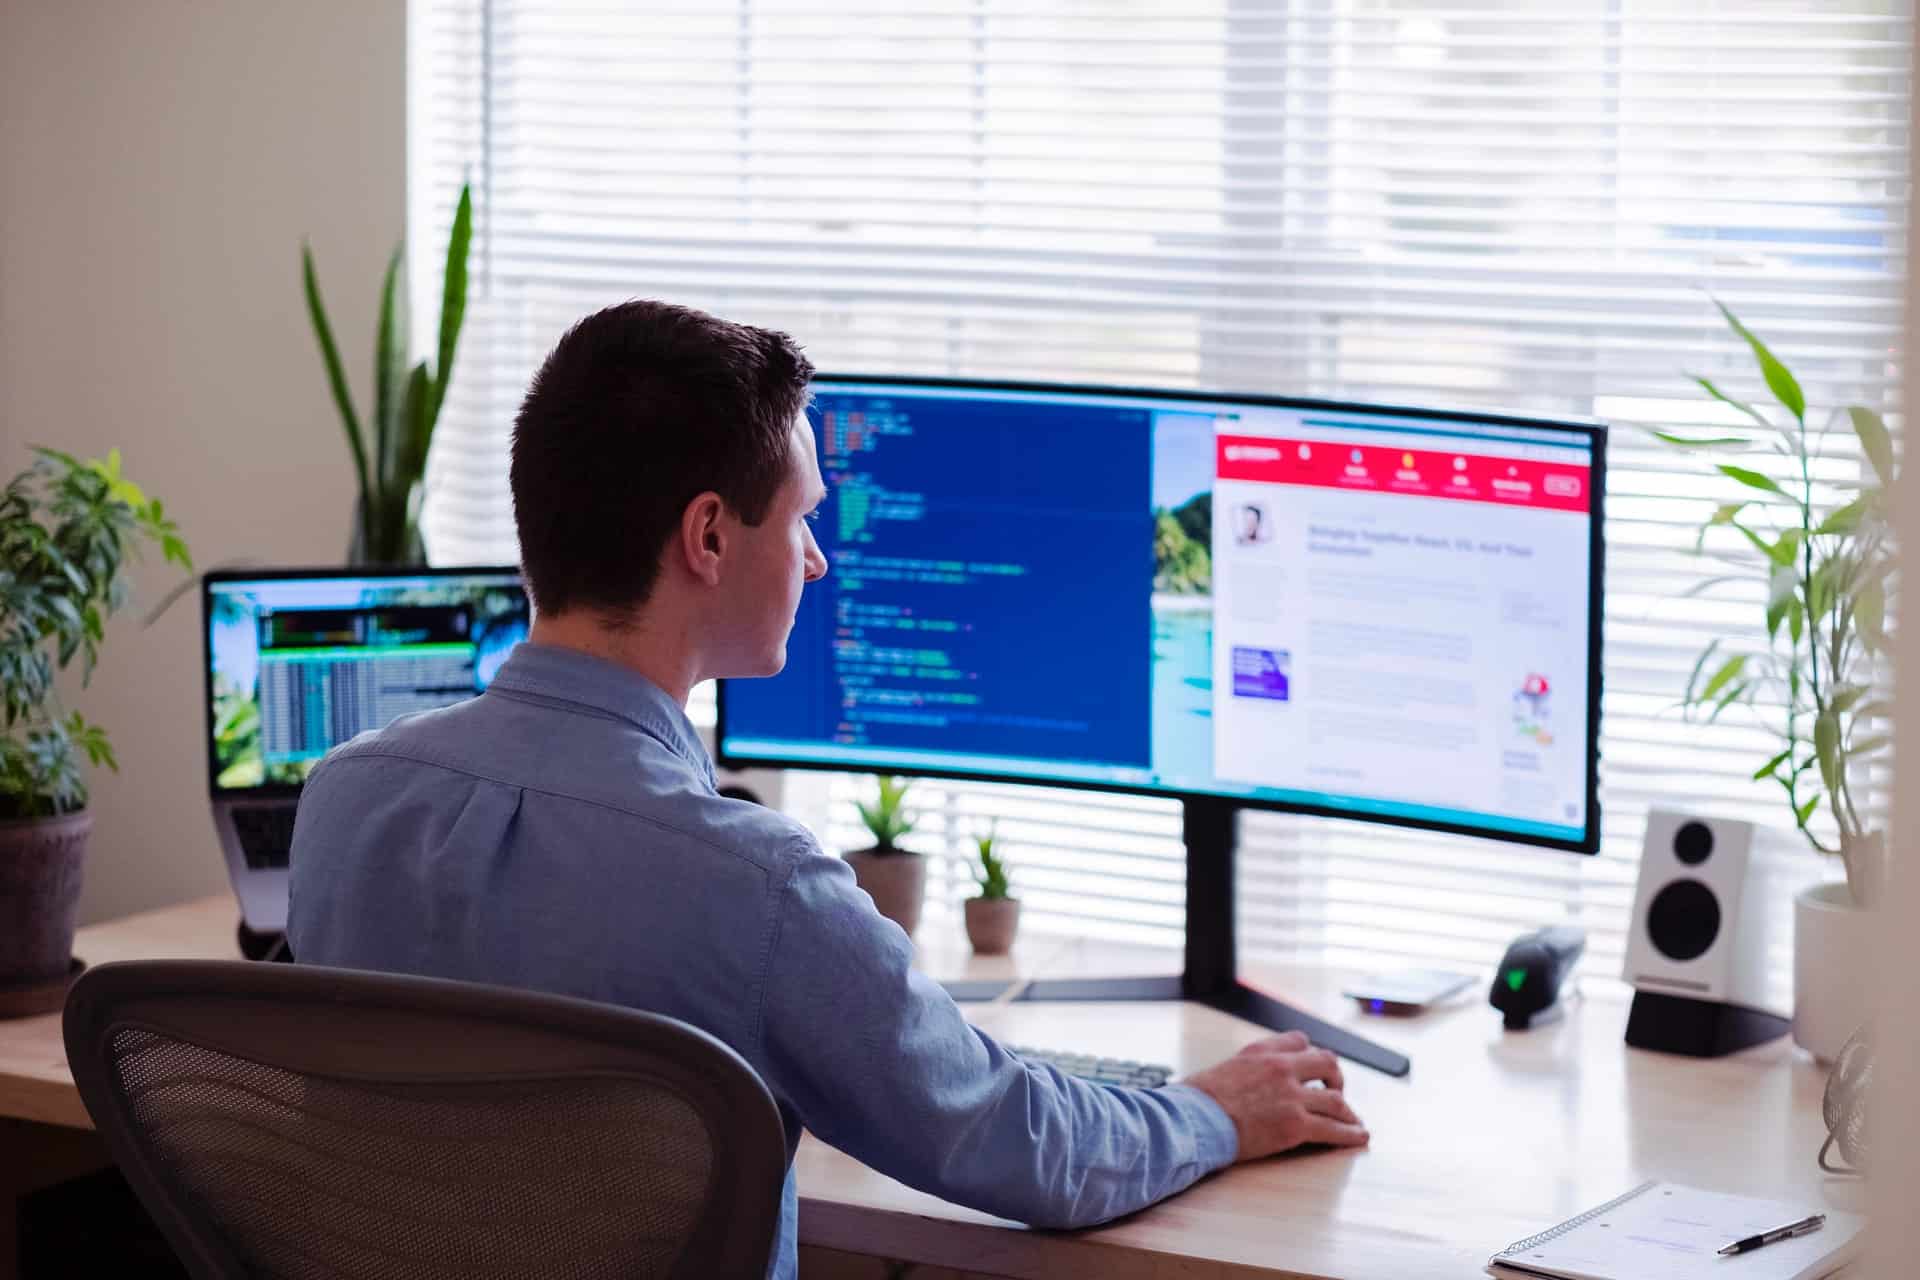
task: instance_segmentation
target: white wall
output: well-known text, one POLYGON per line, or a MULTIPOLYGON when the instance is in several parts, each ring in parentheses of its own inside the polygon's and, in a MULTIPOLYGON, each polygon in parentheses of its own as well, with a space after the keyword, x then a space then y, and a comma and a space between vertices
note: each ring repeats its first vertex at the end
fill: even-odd
MULTIPOLYGON (((129 474, 174 511, 201 567, 244 556, 280 563, 336 562, 343 556, 352 492, 350 465, 303 310, 297 261, 301 236, 311 237, 338 337, 360 396, 367 394, 379 275, 404 226, 405 0, 0 0, 0 476, 20 470, 34 442, 94 455, 120 445, 129 474)), ((224 890, 226 883, 206 806, 197 602, 190 594, 144 633, 137 616, 178 579, 155 558, 138 573, 136 603, 110 629, 102 668, 77 705, 112 733, 122 772, 93 778, 96 824, 82 913, 87 921, 224 890)))
MULTIPOLYGON (((1876 1239, 1871 1275, 1888 1279, 1913 1276, 1920 1266, 1920 1215, 1914 1212, 1920 1191, 1920 1106, 1913 1105, 1920 1085, 1920 933, 1920 870, 1913 860, 1920 855, 1920 754, 1914 747, 1920 727, 1920 622, 1911 606, 1912 586, 1907 585, 1896 637, 1896 723, 1894 811, 1889 839, 1892 868, 1879 939, 1880 1012, 1871 1108, 1874 1167, 1873 1229, 1876 1239)), ((1905 441, 1895 509, 1896 535, 1901 545, 1904 583, 1914 582, 1914 548, 1920 547, 1920 452, 1913 432, 1920 419, 1920 377, 1920 260, 1909 249, 1905 347, 1905 441)), ((1920 231, 1920 204, 1909 209, 1909 246, 1920 231)), ((1913 105, 1913 124, 1920 128, 1920 101, 1913 105)), ((1920 60, 1920 30, 1916 30, 1914 54, 1920 60)), ((1920 157, 1910 153, 1910 168, 1920 157)))

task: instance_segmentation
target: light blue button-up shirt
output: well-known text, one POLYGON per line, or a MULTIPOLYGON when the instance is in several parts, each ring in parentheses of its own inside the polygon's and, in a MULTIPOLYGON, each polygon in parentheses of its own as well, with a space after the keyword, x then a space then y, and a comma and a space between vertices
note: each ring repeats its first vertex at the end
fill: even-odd
POLYGON ((824 855, 807 829, 778 812, 717 795, 711 761, 679 705, 637 673, 572 651, 523 643, 480 698, 402 721, 336 749, 311 775, 301 799, 292 851, 289 943, 300 961, 526 987, 666 1014, 705 1029, 736 1049, 766 1082, 784 1120, 790 1161, 770 1275, 791 1279, 797 1270, 797 1199, 791 1161, 802 1127, 881 1172, 956 1203, 1042 1227, 1095 1225, 1164 1198, 1235 1158, 1234 1125, 1211 1097, 1182 1084, 1149 1091, 1091 1084, 1014 1057, 972 1026, 939 986, 912 968, 908 937, 877 913, 844 861, 824 855))

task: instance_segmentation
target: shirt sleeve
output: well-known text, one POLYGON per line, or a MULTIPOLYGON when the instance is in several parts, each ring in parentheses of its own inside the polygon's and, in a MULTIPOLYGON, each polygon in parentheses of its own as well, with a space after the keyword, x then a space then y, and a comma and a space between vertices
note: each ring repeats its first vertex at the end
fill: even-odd
POLYGON ((762 1021, 763 1050, 779 1090, 814 1135, 902 1183, 972 1208, 1042 1227, 1081 1228, 1132 1212, 1180 1190, 1236 1158, 1237 1134, 1227 1114, 1205 1093, 1184 1084, 1150 1090, 1093 1084, 1015 1057, 968 1023, 940 986, 911 968, 911 943, 897 926, 879 915, 844 861, 811 851, 799 859, 777 905, 762 1021))

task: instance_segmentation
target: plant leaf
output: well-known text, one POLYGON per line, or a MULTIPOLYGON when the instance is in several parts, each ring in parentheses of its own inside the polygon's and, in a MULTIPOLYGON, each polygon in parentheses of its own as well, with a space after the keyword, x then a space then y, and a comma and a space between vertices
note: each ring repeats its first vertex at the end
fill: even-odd
POLYGON ((1769 640, 1774 640, 1785 617, 1792 597, 1789 595, 1772 601, 1768 606, 1766 612, 1766 627, 1769 640))
POLYGON ((1745 414, 1761 426, 1774 431, 1774 425, 1765 418, 1759 411, 1749 404, 1726 394, 1706 377, 1699 375, 1690 375, 1711 397, 1745 414))
POLYGON ((1650 433, 1668 444, 1683 448, 1702 448, 1726 446, 1745 446, 1750 442, 1744 437, 1732 436, 1710 437, 1684 437, 1663 431, 1655 430, 1650 433))
POLYGON ((1891 734, 1874 735, 1851 744, 1847 750, 1848 759, 1861 759, 1890 745, 1894 741, 1891 734))
POLYGON ((1864 406, 1849 406, 1847 410, 1854 429, 1883 487, 1891 489, 1895 479, 1893 453, 1888 431, 1880 416, 1864 406))
POLYGON ((1853 533, 1858 527, 1870 504, 1870 498, 1862 496, 1830 512, 1814 531, 1815 535, 1843 535, 1853 533))
POLYGON ((1767 553, 1776 568, 1790 570, 1794 568, 1802 544, 1803 530, 1795 527, 1785 530, 1767 553))
POLYGON ((1695 687, 1705 665, 1719 648, 1721 643, 1717 637, 1705 647, 1698 657, 1688 679, 1683 697, 1683 704, 1690 705, 1696 703, 1695 687))
POLYGON ((192 573, 193 567, 191 555, 186 543, 175 534, 167 534, 162 537, 163 559, 168 562, 175 563, 185 572, 192 573))
POLYGON ((1878 652, 1885 648, 1885 587, 1882 580, 1876 577, 1863 582, 1856 591, 1853 603, 1854 618, 1863 642, 1871 652, 1878 652))
POLYGON ((1752 775, 1754 780, 1762 780, 1774 775, 1776 770, 1791 757, 1792 749, 1790 746, 1773 757, 1752 775))
POLYGON ((1737 531, 1774 566, 1780 566, 1782 556, 1779 544, 1769 542, 1759 534, 1747 526, 1736 520, 1728 523, 1737 531))
POLYGON ((367 493, 369 476, 362 432, 353 408, 345 376, 321 296, 310 246, 302 243, 303 279, 310 319, 322 354, 331 390, 344 427, 353 456, 362 493, 367 493))
POLYGON ((1707 719, 1708 724, 1715 722, 1730 705, 1751 688, 1751 681, 1739 680, 1728 686, 1721 695, 1707 719))
POLYGON ((1839 689, 1831 699, 1830 704, 1835 714, 1845 714, 1864 696, 1870 691, 1866 686, 1850 685, 1839 689))
MULTIPOLYGON (((459 333, 463 323, 468 283, 468 258, 472 232, 472 203, 470 186, 463 184, 450 234, 443 280, 443 291, 431 412, 426 421, 426 431, 430 433, 439 413, 451 379, 459 333)), ((420 456, 425 456, 424 441, 420 456)))
POLYGON ((1838 718, 1830 709, 1819 714, 1815 721, 1815 746, 1822 782, 1830 791, 1837 790, 1839 771, 1839 731, 1838 718))
POLYGON ((396 330, 396 287, 402 251, 396 246, 389 260, 383 283, 374 359, 375 373, 375 399, 373 417, 375 437, 374 451, 375 485, 384 491, 390 474, 395 433, 395 397, 399 381, 405 376, 404 344, 396 330))
POLYGON ((1741 654, 1728 659, 1709 680, 1699 695, 1699 701, 1704 702, 1711 700, 1732 682, 1740 676, 1748 660, 1748 655, 1741 654))
POLYGON ((1778 483, 1763 474, 1731 464, 1717 464, 1717 470, 1729 477, 1752 488, 1759 489, 1786 498, 1790 497, 1778 483))
POLYGON ((1796 811, 1797 826, 1804 828, 1821 801, 1824 797, 1817 793, 1796 811))
POLYGON ((1790 637, 1796 648, 1801 641, 1804 631, 1805 620, 1804 605, 1796 596, 1788 603, 1787 620, 1790 637))
POLYGON ((425 360, 411 370, 401 404, 401 439, 390 484, 393 504, 403 504, 406 495, 423 474, 432 430, 432 383, 425 360))
POLYGON ((1793 566, 1775 563, 1771 569, 1769 582, 1768 603, 1769 612, 1778 607, 1784 613, 1789 602, 1795 599, 1799 580, 1793 566))
POLYGON ((1778 401, 1792 413, 1797 420, 1804 421, 1806 405, 1805 397, 1797 381, 1785 365, 1776 358, 1761 340, 1740 321, 1725 304, 1716 299, 1715 303, 1732 329, 1748 343, 1770 390, 1778 401))
POLYGON ((1707 534, 1713 527, 1732 525, 1741 511, 1752 504, 1754 500, 1744 500, 1740 502, 1719 505, 1706 523, 1700 528, 1696 541, 1696 553, 1702 548, 1707 534))

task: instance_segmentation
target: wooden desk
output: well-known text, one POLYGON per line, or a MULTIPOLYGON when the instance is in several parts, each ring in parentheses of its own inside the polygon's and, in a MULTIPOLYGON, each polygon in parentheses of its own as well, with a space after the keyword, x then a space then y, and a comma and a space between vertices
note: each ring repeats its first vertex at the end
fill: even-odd
MULTIPOLYGON (((217 896, 82 928, 77 934, 73 951, 90 965, 129 959, 239 959, 235 934, 238 912, 231 897, 217 896)), ((58 1012, 23 1019, 0 1021, 0 1116, 59 1126, 91 1130, 92 1123, 81 1104, 68 1068, 58 1012)))
MULTIPOLYGON (((808 1137, 798 1156, 802 1243, 1010 1277, 1333 1277, 1390 1280, 1477 1276, 1492 1251, 1652 1177, 1855 1210, 1865 1207, 1860 1188, 1819 1175, 1821 1071, 1783 1040, 1730 1058, 1701 1062, 1629 1050, 1622 1041, 1627 1005, 1623 995, 1603 981, 1562 1021, 1529 1033, 1505 1034, 1478 989, 1420 1020, 1367 1019, 1337 994, 1338 976, 1308 969, 1250 973, 1259 985, 1407 1052, 1415 1065, 1404 1081, 1350 1066, 1347 1091, 1374 1136, 1366 1151, 1288 1156, 1235 1168, 1115 1225, 1073 1234, 1034 1232, 905 1188, 808 1137)), ((967 1007, 976 1025, 1008 1041, 1165 1062, 1184 1072, 1209 1064, 1262 1033, 1215 1011, 1189 1005, 1024 1004, 1003 999, 967 1007)), ((19 1135, 90 1126, 67 1071, 57 1015, 0 1023, 0 1118, 0 1195, 9 1188, 5 1167, 32 1160, 19 1135)), ((218 897, 83 929, 75 949, 91 963, 142 957, 233 958, 234 906, 218 897)), ((938 978, 1171 972, 1176 956, 1030 938, 1014 960, 975 960, 960 942, 933 938, 921 961, 938 978)), ((0 1247, 7 1241, 9 1204, 0 1211, 0 1247)))
MULTIPOLYGON (((1347 1092, 1373 1135, 1368 1150, 1292 1155, 1234 1168, 1117 1224, 1073 1234, 1034 1232, 912 1191, 809 1138, 800 1149, 801 1239, 808 1244, 1015 1277, 1340 1277, 1344 1280, 1417 1280, 1479 1276, 1492 1252, 1653 1178, 1864 1212, 1864 1188, 1819 1174, 1823 1072, 1784 1039, 1725 1059, 1699 1061, 1627 1049, 1623 1042, 1628 993, 1602 980, 1562 1020, 1526 1033, 1505 1033, 1479 985, 1439 1011, 1407 1020, 1368 1017, 1338 994, 1338 976, 1319 971, 1254 970, 1250 982, 1410 1054, 1413 1072, 1400 1081, 1358 1066, 1345 1066, 1347 1092)), ((1164 1062, 1183 1072, 1206 1066, 1264 1033, 1198 1005, 998 1004, 968 1007, 974 1024, 1005 1041, 1164 1062)), ((1179 963, 1171 954, 1154 964, 1092 948, 1055 958, 1060 974, 1165 972, 1179 963)))
MULTIPOLYGON (((0 1020, 0 1280, 13 1280, 19 1254, 17 1208, 20 1196, 110 1164, 104 1145, 93 1132, 68 1070, 58 1012, 30 1018, 0 1020)), ((230 897, 215 897, 83 928, 76 937, 75 952, 90 964, 137 958, 239 958, 235 940, 237 909, 230 897)))

